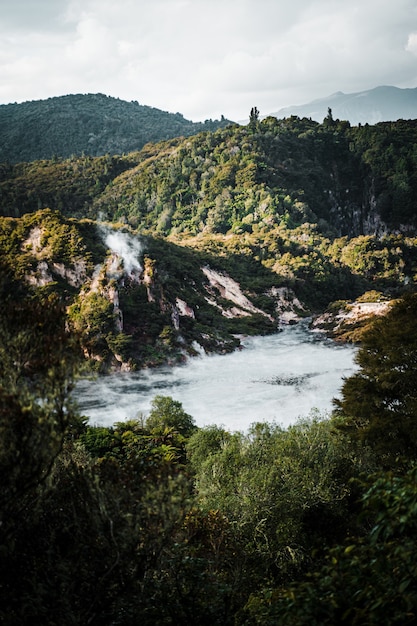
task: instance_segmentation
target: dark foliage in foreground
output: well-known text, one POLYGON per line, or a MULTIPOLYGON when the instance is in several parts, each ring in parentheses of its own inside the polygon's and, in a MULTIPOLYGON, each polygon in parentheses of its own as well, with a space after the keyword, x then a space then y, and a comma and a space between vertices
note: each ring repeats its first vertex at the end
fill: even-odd
MULTIPOLYGON (((38 291, 29 294, 8 278, 8 273, 2 275, 2 296, 7 305, 13 293, 17 314, 2 318, 0 388, 1 412, 1 525, 0 620, 4 625, 139 624, 263 625, 272 624, 414 624, 416 620, 416 548, 417 499, 414 451, 399 446, 390 473, 385 473, 380 444, 386 433, 379 431, 365 443, 351 431, 344 435, 341 415, 331 420, 315 416, 284 429, 275 424, 254 424, 248 433, 231 433, 219 427, 196 428, 192 417, 172 398, 156 396, 150 415, 109 427, 89 426, 71 410, 69 390, 78 357, 58 303, 38 291)), ((378 354, 388 354, 405 326, 410 330, 409 345, 414 346, 415 327, 408 323, 414 301, 407 299, 397 307, 403 323, 398 327, 396 315, 386 317, 391 339, 384 348, 372 333, 359 351, 362 356, 375 346, 378 354)), ((416 358, 412 347, 402 362, 404 367, 416 358)), ((363 421, 372 418, 362 406, 363 421)), ((411 413, 408 422, 412 436, 414 425, 411 413)), ((392 425, 398 416, 391 414, 392 425)))

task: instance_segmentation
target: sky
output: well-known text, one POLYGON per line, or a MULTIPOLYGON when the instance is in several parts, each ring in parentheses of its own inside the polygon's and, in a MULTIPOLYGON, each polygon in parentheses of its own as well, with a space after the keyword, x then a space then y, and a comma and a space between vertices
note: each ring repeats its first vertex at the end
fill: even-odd
POLYGON ((0 104, 42 99, 69 94, 101 93, 174 113, 179 112, 194 122, 225 117, 236 122, 248 119, 251 108, 256 105, 262 116, 276 112, 282 107, 306 103, 339 91, 352 93, 383 85, 402 87, 417 87, 417 0, 233 0, 0 0, 0 104))

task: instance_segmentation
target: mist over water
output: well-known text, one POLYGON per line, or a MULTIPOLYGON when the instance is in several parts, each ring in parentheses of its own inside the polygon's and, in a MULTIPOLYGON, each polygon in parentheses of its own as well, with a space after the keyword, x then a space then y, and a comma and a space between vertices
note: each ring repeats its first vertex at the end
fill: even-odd
POLYGON ((92 380, 81 380, 78 384, 74 395, 81 413, 89 418, 89 424, 109 426, 116 422, 148 414, 153 398, 157 395, 170 396, 181 403, 185 411, 191 415, 199 427, 211 424, 222 425, 230 431, 245 430, 253 423, 259 421, 275 422, 287 426, 316 409, 323 413, 332 411, 332 398, 338 397, 344 378, 355 372, 357 368, 354 362, 355 348, 347 345, 339 345, 308 329, 305 323, 289 327, 275 335, 263 337, 250 337, 244 340, 242 349, 231 354, 194 357, 181 366, 157 368, 133 373, 119 373, 92 380))

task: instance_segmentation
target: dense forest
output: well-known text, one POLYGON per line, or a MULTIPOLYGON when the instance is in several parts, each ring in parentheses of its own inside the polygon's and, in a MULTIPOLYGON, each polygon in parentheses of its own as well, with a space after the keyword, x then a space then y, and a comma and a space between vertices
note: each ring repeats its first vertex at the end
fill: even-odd
POLYGON ((402 625, 417 623, 417 576, 415 538, 417 519, 416 458, 417 434, 416 353, 417 276, 415 120, 356 127, 327 115, 321 124, 308 119, 261 120, 255 107, 246 127, 236 125, 152 144, 128 154, 56 158, 0 165, 0 296, 0 478, 0 621, 7 626, 42 624, 262 626, 315 624, 402 625), (358 371, 346 381, 331 416, 312 414, 285 430, 278 424, 254 423, 248 432, 230 432, 218 425, 200 429, 174 398, 156 395, 150 413, 109 427, 92 426, 78 411, 71 394, 78 376, 94 369, 99 372, 146 367, 192 358, 197 348, 224 353, 238 347, 240 334, 275 333, 285 320, 343 311, 355 300, 390 303, 386 314, 343 336, 358 339, 358 371))
POLYGON ((198 342, 205 350, 227 351, 238 346, 237 334, 275 332, 285 312, 304 317, 324 310, 335 302, 357 298, 370 291, 379 299, 392 299, 415 284, 417 262, 416 216, 413 205, 416 195, 415 158, 416 122, 409 120, 356 128, 332 118, 331 111, 321 125, 308 119, 260 120, 255 108, 248 126, 236 126, 145 146, 141 151, 118 156, 60 158, 1 166, 0 189, 0 236, 3 255, 15 277, 63 295, 71 325, 82 334, 85 353, 95 367, 103 370, 138 367, 181 360, 198 342), (136 275, 124 270, 125 260, 119 251, 122 244, 135 256, 136 275), (230 284, 236 284, 240 297, 231 296, 230 284), (116 257, 120 267, 113 271, 116 257))
POLYGON ((213 130, 226 126, 229 122, 223 118, 219 120, 207 120, 203 123, 189 121, 180 113, 170 113, 133 101, 129 102, 101 94, 77 94, 50 98, 45 100, 31 101, 0 105, 0 162, 14 163, 46 158, 88 155, 93 156, 121 154, 141 149, 145 144, 179 136, 189 136, 204 130, 213 130))
POLYGON ((305 223, 317 224, 321 232, 332 237, 380 234, 394 232, 415 232, 416 220, 413 201, 416 193, 416 149, 417 120, 380 123, 374 126, 351 127, 348 122, 334 120, 331 111, 321 124, 308 119, 291 118, 280 120, 270 117, 260 121, 256 117, 246 126, 230 125, 215 132, 205 132, 186 138, 177 138, 155 144, 148 144, 140 151, 116 155, 108 153, 96 158, 87 155, 63 157, 17 164, 2 162, 0 172, 0 215, 16 217, 43 208, 59 209, 65 216, 97 218, 104 215, 110 221, 120 220, 142 230, 147 228, 160 234, 241 233, 283 225, 293 228, 305 223))

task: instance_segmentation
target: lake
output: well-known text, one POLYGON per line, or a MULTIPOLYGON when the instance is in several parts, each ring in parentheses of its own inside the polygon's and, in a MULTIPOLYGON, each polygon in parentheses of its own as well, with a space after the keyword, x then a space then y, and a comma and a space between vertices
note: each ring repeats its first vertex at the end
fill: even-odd
POLYGON ((78 382, 74 395, 82 415, 88 416, 90 424, 109 426, 116 422, 148 414, 152 400, 157 395, 169 396, 182 403, 184 410, 192 416, 198 426, 217 424, 231 431, 246 430, 253 422, 262 421, 275 422, 286 426, 316 410, 325 413, 332 410, 332 399, 338 396, 345 377, 355 372, 357 368, 354 362, 356 350, 353 346, 336 344, 319 333, 309 330, 307 322, 285 328, 278 334, 244 338, 242 349, 228 355, 203 355, 191 358, 184 364, 173 367, 163 367, 131 373, 117 373, 92 380, 84 379, 78 382))

